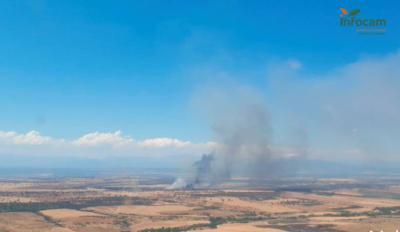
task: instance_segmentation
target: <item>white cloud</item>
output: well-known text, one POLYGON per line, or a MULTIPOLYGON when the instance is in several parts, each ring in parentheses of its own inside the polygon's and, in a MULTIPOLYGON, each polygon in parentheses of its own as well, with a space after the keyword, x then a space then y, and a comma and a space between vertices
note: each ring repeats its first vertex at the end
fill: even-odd
POLYGON ((36 131, 30 131, 26 133, 19 133, 12 131, 0 131, 0 154, 44 155, 51 155, 62 156, 66 155, 71 156, 96 157, 114 156, 154 156, 185 155, 197 155, 209 152, 213 149, 214 144, 210 142, 206 143, 193 143, 189 141, 185 141, 174 138, 153 138, 142 140, 136 140, 129 136, 125 135, 120 131, 110 132, 96 132, 88 133, 72 140, 54 138, 42 135, 36 131))
POLYGON ((52 142, 52 138, 46 136, 42 136, 39 132, 33 130, 26 133, 19 134, 13 131, 0 131, 0 140, 4 143, 10 143, 18 145, 39 145, 48 144, 52 142))
POLYGON ((77 139, 77 140, 73 141, 74 144, 81 146, 96 146, 105 145, 118 146, 122 146, 126 145, 133 144, 134 140, 131 138, 127 136, 123 136, 121 131, 117 131, 113 133, 105 133, 95 132, 86 134, 77 139))
POLYGON ((167 138, 154 138, 152 139, 147 139, 139 143, 141 146, 146 147, 153 147, 157 148, 164 147, 174 147, 179 148, 187 146, 192 145, 192 143, 187 141, 182 141, 177 139, 167 138))

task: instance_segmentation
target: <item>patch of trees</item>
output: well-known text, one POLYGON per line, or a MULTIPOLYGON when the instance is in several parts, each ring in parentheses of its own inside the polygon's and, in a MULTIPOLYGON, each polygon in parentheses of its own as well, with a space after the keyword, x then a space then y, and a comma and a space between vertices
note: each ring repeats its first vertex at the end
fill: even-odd
POLYGON ((30 212, 36 212, 41 210, 62 208, 75 209, 80 209, 90 207, 99 206, 103 206, 122 205, 127 203, 138 205, 149 205, 153 203, 151 200, 142 198, 134 197, 102 197, 100 198, 88 199, 77 201, 67 201, 45 202, 16 202, 0 203, 0 212, 23 212, 21 211, 30 212))

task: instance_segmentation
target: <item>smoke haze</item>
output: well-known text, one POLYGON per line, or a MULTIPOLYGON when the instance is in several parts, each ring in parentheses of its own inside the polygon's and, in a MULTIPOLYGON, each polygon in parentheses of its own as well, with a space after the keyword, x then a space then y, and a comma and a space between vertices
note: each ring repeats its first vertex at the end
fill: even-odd
POLYGON ((254 178, 264 178, 274 174, 280 174, 285 168, 282 161, 296 158, 303 155, 305 148, 299 149, 302 146, 287 148, 279 148, 274 144, 270 113, 267 108, 267 104, 262 94, 254 88, 236 84, 228 84, 221 88, 213 86, 205 89, 197 96, 196 106, 201 109, 211 128, 213 135, 212 139, 217 145, 214 152, 215 160, 211 171, 215 181, 231 178, 236 175, 245 175, 254 178))
POLYGON ((265 178, 275 174, 284 174, 298 169, 302 160, 354 161, 363 163, 373 161, 389 162, 397 157, 399 148, 395 140, 399 138, 400 112, 400 71, 398 65, 400 61, 399 52, 385 57, 372 57, 363 58, 356 62, 333 70, 326 74, 307 73, 300 62, 291 60, 268 66, 265 85, 254 87, 240 83, 233 78, 217 79, 218 84, 210 84, 200 89, 195 98, 195 106, 206 119, 212 132, 212 140, 217 144, 214 150, 215 161, 212 166, 212 176, 216 179, 230 178, 238 174, 245 174, 254 178, 265 178))

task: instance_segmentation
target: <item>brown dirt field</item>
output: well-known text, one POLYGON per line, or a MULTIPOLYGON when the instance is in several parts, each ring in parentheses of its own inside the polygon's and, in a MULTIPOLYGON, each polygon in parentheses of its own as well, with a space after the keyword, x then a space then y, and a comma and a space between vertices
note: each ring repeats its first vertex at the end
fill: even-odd
POLYGON ((400 217, 382 217, 378 218, 370 218, 357 221, 348 224, 342 225, 338 225, 338 229, 351 232, 354 231, 364 231, 368 232, 372 230, 372 231, 376 232, 380 231, 389 232, 396 232, 396 230, 400 230, 400 217))
POLYGON ((127 214, 147 216, 173 215, 187 214, 194 208, 181 205, 137 205, 139 206, 133 205, 121 205, 119 206, 112 206, 102 207, 104 206, 87 208, 87 210, 100 213, 107 214, 127 214))
POLYGON ((310 220, 310 224, 327 224, 342 225, 346 225, 354 223, 354 222, 359 220, 369 218, 365 216, 343 217, 335 217, 323 216, 321 217, 311 217, 310 220))
POLYGON ((92 212, 68 209, 53 209, 51 210, 44 210, 40 211, 40 213, 53 219, 58 220, 67 218, 80 217, 90 217, 103 216, 92 212))
POLYGON ((32 213, 0 213, 0 231, 5 232, 74 232, 74 231, 56 226, 47 222, 44 218, 36 214, 32 213))
POLYGON ((291 192, 289 193, 285 193, 282 197, 289 198, 306 199, 311 200, 315 200, 322 203, 321 205, 311 206, 306 208, 302 207, 304 211, 305 210, 309 210, 317 212, 320 211, 334 210, 338 208, 350 207, 355 205, 360 208, 349 209, 349 211, 356 212, 360 212, 369 211, 377 207, 385 207, 400 206, 400 201, 398 200, 372 198, 370 198, 351 196, 336 196, 338 195, 330 196, 324 196, 315 194, 311 194, 297 193, 291 192))
POLYGON ((280 204, 279 201, 274 200, 258 201, 243 200, 233 197, 214 197, 212 198, 208 198, 207 201, 208 204, 212 203, 221 205, 225 208, 235 208, 236 210, 249 211, 258 211, 264 213, 284 213, 291 212, 289 213, 299 212, 299 210, 280 204))
POLYGON ((67 228, 75 232, 119 232, 121 231, 121 227, 120 222, 116 221, 115 218, 105 217, 75 217, 73 218, 65 218, 59 221, 59 223, 63 225, 62 226, 67 228))
MULTIPOLYGON (((198 224, 205 224, 209 222, 208 220, 185 220, 185 218, 176 218, 178 219, 162 220, 142 220, 141 222, 134 224, 132 231, 136 232, 144 229, 148 229, 152 228, 153 229, 165 227, 180 227, 193 225, 198 224)), ((199 230, 202 231, 204 230, 199 230)))
POLYGON ((270 228, 264 228, 258 227, 254 224, 243 224, 233 223, 231 224, 224 224, 214 229, 210 229, 200 230, 198 231, 205 232, 284 232, 286 231, 278 229, 270 228))

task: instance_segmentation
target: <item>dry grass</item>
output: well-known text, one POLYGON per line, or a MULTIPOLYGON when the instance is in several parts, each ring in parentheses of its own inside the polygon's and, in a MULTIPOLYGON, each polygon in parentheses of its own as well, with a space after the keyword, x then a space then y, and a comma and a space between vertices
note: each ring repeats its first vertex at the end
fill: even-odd
POLYGON ((145 192, 139 189, 127 190, 134 185, 130 179, 95 179, 74 179, 46 182, 6 183, 0 188, 2 209, 7 209, 7 204, 29 204, 35 201, 43 204, 71 201, 71 202, 95 200, 95 204, 74 205, 69 209, 67 204, 62 204, 56 208, 52 207, 36 212, 34 208, 22 208, 33 212, 12 212, 0 213, 0 232, 117 232, 126 231, 137 232, 144 229, 171 228, 187 228, 191 226, 193 231, 208 232, 227 231, 231 232, 266 231, 274 232, 293 231, 316 231, 320 228, 327 228, 331 231, 394 231, 400 228, 400 212, 384 209, 383 213, 373 214, 376 207, 400 207, 400 201, 388 196, 394 196, 386 193, 400 193, 400 185, 389 186, 383 189, 373 189, 376 193, 385 193, 374 198, 362 196, 369 188, 360 189, 351 186, 359 186, 356 179, 323 179, 315 183, 317 187, 323 185, 339 187, 322 191, 286 192, 275 191, 265 188, 249 189, 226 183, 230 188, 186 191, 170 191, 159 189, 166 184, 157 183, 147 186, 145 192), (107 199, 121 197, 121 201, 109 203, 107 199), (218 228, 212 228, 210 222, 214 223, 218 228))
POLYGON ((104 214, 112 214, 116 215, 121 214, 126 214, 146 216, 150 216, 171 215, 179 215, 186 214, 192 210, 192 208, 187 206, 179 205, 151 205, 147 206, 141 205, 135 206, 137 205, 121 205, 119 206, 96 207, 88 208, 87 210, 104 214))
POLYGON ((9 232, 72 232, 74 231, 64 228, 62 228, 53 224, 48 223, 44 218, 36 214, 32 213, 2 213, 0 216, 0 231, 9 232))
POLYGON ((379 218, 369 218, 355 221, 351 223, 343 224, 338 225, 338 229, 345 231, 377 231, 396 232, 396 230, 400 230, 400 217, 381 217, 379 218))
POLYGON ((226 224, 216 227, 218 228, 213 229, 209 229, 201 230, 201 232, 285 232, 284 230, 276 229, 273 228, 257 227, 257 225, 251 224, 245 224, 234 223, 230 224, 226 224))
POLYGON ((224 208, 233 210, 248 211, 256 211, 262 213, 289 213, 300 212, 297 209, 283 205, 280 201, 275 200, 257 201, 248 200, 244 200, 234 197, 214 197, 212 198, 207 198, 207 204, 219 205, 224 208))
POLYGON ((64 219, 78 217, 92 217, 101 216, 101 215, 91 212, 77 210, 67 209, 54 209, 50 210, 44 210, 40 211, 40 213, 55 220, 59 220, 64 219))

